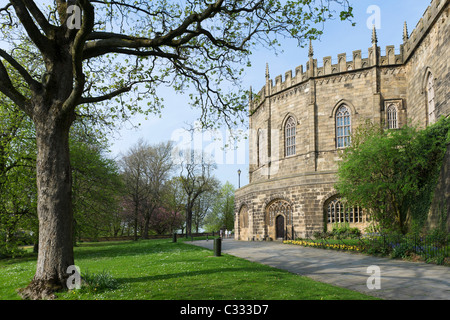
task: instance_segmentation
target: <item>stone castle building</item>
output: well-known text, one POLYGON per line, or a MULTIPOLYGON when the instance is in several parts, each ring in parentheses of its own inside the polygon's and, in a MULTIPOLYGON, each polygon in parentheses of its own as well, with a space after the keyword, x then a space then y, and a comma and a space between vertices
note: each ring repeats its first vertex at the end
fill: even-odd
POLYGON ((323 66, 319 67, 310 43, 309 58, 305 69, 301 65, 293 71, 286 72, 285 77, 277 76, 273 82, 266 67, 266 84, 249 103, 250 125, 249 152, 250 156, 249 183, 235 192, 235 238, 239 240, 263 240, 312 236, 314 231, 323 231, 325 226, 331 231, 331 225, 337 222, 347 222, 353 227, 364 228, 367 224, 366 213, 360 208, 346 208, 334 188, 339 154, 350 142, 352 130, 369 119, 388 128, 399 128, 408 121, 425 126, 434 122, 441 116, 448 116, 450 112, 449 97, 450 88, 449 55, 449 0, 433 0, 414 30, 409 34, 405 23, 400 53, 396 54, 394 46, 386 46, 386 56, 380 54, 375 28, 372 35, 372 45, 368 50, 368 57, 363 59, 361 50, 354 51, 352 58, 340 53, 337 57, 337 63, 333 64, 331 56, 323 58, 323 66))

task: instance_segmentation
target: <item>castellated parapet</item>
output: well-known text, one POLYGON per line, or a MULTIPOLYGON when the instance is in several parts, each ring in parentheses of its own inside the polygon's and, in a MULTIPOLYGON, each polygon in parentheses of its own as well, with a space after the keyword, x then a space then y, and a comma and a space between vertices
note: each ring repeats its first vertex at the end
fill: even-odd
MULTIPOLYGON (((449 0, 432 0, 430 6, 428 6, 422 17, 417 24, 415 29, 411 33, 408 37, 404 37, 403 52, 403 61, 406 62, 411 56, 420 43, 427 35, 431 27, 441 15, 442 10, 447 6, 448 6, 449 0)), ((448 57, 443 57, 446 58, 448 61, 448 57)))

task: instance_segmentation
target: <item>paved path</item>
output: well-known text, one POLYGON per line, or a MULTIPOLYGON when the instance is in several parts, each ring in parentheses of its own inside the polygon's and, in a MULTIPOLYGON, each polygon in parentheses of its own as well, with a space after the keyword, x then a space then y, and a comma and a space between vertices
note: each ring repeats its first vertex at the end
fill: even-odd
MULTIPOLYGON (((301 275, 307 276, 315 280, 361 292, 384 299, 393 300, 450 300, 450 268, 431 264, 419 263, 376 257, 360 254, 342 252, 283 244, 279 242, 257 242, 237 241, 225 238, 222 242, 222 253, 228 254, 288 271, 301 275), (380 273, 380 289, 369 289, 366 282, 374 274, 368 271, 368 266, 378 266, 380 273)), ((213 240, 193 241, 192 244, 213 250, 213 240)))

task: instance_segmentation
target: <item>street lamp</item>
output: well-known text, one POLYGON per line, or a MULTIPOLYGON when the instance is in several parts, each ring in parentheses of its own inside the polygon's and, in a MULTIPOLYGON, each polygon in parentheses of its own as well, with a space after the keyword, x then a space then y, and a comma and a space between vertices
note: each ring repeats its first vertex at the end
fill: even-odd
POLYGON ((242 170, 238 169, 238 188, 240 188, 240 177, 241 171, 242 170))

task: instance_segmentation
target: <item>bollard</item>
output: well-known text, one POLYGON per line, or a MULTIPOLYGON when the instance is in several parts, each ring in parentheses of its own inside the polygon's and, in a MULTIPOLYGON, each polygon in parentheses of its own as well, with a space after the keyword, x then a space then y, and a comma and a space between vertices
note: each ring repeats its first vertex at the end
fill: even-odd
POLYGON ((173 233, 173 241, 171 242, 175 242, 173 243, 177 242, 177 234, 175 233, 173 233))
POLYGON ((214 239, 214 256, 218 256, 217 257, 221 256, 221 240, 223 239, 219 238, 215 238, 217 239, 214 239))

